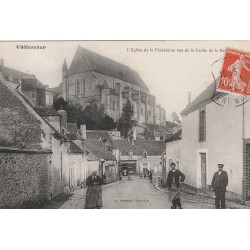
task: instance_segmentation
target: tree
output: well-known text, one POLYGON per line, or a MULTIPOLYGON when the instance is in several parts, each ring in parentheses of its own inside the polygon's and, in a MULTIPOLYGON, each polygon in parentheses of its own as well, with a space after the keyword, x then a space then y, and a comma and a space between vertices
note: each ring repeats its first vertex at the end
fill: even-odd
POLYGON ((119 120, 118 126, 118 130, 121 131, 121 135, 126 138, 129 136, 131 136, 131 131, 133 127, 134 126, 136 125, 136 121, 133 119, 134 115, 134 111, 133 106, 130 101, 129 98, 123 108, 122 114, 119 120))
POLYGON ((171 114, 171 116, 170 116, 173 122, 174 123, 181 124, 181 122, 176 112, 174 110, 171 114))
POLYGON ((92 102, 83 109, 81 105, 77 103, 69 102, 66 101, 62 98, 60 98, 55 101, 53 105, 56 110, 58 110, 62 108, 67 112, 67 122, 70 123, 76 123, 79 128, 81 124, 86 124, 87 129, 92 130, 110 130, 116 128, 116 124, 113 119, 109 116, 105 114, 103 106, 98 106, 96 102, 92 102))
POLYGON ((64 109, 68 104, 68 102, 63 99, 65 98, 61 97, 57 99, 54 99, 53 107, 54 107, 56 111, 60 110, 62 106, 64 109))
POLYGON ((56 111, 57 111, 63 108, 67 113, 67 122, 70 123, 76 123, 78 127, 82 124, 84 124, 83 114, 83 110, 81 105, 80 104, 66 101, 61 97, 60 98, 54 101, 53 105, 56 111))

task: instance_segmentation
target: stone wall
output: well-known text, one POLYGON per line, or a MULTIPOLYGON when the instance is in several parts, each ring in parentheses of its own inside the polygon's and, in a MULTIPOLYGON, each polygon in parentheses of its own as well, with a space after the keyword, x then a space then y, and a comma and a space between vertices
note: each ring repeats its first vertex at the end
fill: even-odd
POLYGON ((11 149, 6 150, 0 149, 0 207, 9 208, 29 208, 37 206, 43 202, 48 199, 49 195, 48 172, 50 161, 50 152, 36 151, 15 150, 11 149))

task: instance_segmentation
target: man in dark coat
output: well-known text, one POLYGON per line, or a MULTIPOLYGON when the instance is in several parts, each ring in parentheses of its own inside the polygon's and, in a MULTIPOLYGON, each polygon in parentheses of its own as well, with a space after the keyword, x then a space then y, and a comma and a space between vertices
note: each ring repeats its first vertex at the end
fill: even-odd
POLYGON ((181 186, 185 179, 185 175, 180 171, 181 170, 175 169, 176 165, 173 161, 170 165, 171 169, 168 174, 167 181, 167 185, 169 192, 169 199, 172 203, 171 209, 176 209, 177 207, 180 209, 182 209, 181 200, 180 202, 181 192, 181 186))
POLYGON ((215 192, 215 203, 216 209, 225 209, 225 198, 226 188, 228 184, 228 177, 227 172, 223 170, 223 164, 218 164, 218 171, 214 174, 211 185, 212 190, 216 191, 215 192))
POLYGON ((102 207, 102 187, 101 189, 102 182, 101 178, 98 176, 96 171, 93 171, 91 176, 88 177, 86 182, 87 188, 86 198, 85 205, 85 209, 89 209, 98 208, 102 207))
POLYGON ((149 175, 150 183, 152 183, 152 180, 153 176, 151 171, 149 171, 149 175))

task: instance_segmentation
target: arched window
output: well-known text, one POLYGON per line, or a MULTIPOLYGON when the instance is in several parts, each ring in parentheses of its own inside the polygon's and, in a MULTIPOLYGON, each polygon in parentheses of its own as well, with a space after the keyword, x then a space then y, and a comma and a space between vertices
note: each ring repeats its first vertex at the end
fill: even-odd
POLYGON ((117 102, 113 101, 113 110, 116 110, 116 103, 117 102))
POLYGON ((82 86, 81 93, 84 94, 86 93, 86 88, 85 79, 82 79, 82 86))
POLYGON ((80 82, 77 78, 76 83, 76 94, 80 94, 81 92, 80 82))

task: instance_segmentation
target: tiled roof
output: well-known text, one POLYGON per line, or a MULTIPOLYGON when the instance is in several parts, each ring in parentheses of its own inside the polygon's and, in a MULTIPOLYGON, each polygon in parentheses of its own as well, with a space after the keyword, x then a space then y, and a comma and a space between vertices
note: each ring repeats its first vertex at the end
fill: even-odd
POLYGON ((51 107, 39 107, 41 106, 37 107, 38 106, 32 108, 36 111, 36 113, 43 117, 44 116, 60 116, 51 105, 51 107))
POLYGON ((205 106, 213 101, 213 97, 214 98, 219 95, 222 96, 228 95, 226 93, 218 92, 216 92, 216 81, 215 81, 212 83, 199 95, 188 105, 187 106, 181 113, 182 116, 188 114, 205 106))
POLYGON ((165 142, 169 142, 173 141, 180 140, 182 135, 182 129, 181 129, 174 134, 165 140, 165 142))
POLYGON ((175 123, 168 121, 166 121, 166 127, 172 129, 175 127, 178 127, 179 125, 175 123))
POLYGON ((139 86, 147 90, 149 90, 137 72, 131 69, 127 66, 112 60, 96 53, 89 50, 83 48, 79 46, 76 51, 75 55, 69 69, 68 73, 73 74, 80 73, 88 71, 93 71, 113 77, 139 86))
POLYGON ((70 152, 73 153, 83 154, 85 152, 83 150, 72 141, 70 141, 70 152))
POLYGON ((29 76, 27 77, 32 77, 33 75, 27 73, 21 72, 11 68, 3 66, 0 66, 0 70, 4 76, 13 75, 14 80, 15 79, 19 79, 26 76, 26 77, 29 76))
POLYGON ((127 140, 123 139, 117 139, 119 140, 114 140, 112 141, 113 147, 120 150, 122 155, 128 155, 128 152, 132 151, 133 153, 133 155, 143 155, 143 151, 145 150, 149 156, 160 156, 165 150, 165 145, 164 141, 143 140, 136 140, 134 141, 134 145, 132 145, 132 143, 127 140))
POLYGON ((35 76, 35 75, 22 72, 8 67, 2 66, 0 66, 0 72, 2 72, 3 76, 4 77, 6 78, 7 76, 12 75, 13 77, 14 82, 17 82, 18 79, 32 78, 37 79, 37 87, 40 88, 44 88, 44 84, 41 83, 35 76))
POLYGON ((99 158, 94 155, 89 149, 85 147, 85 151, 87 160, 90 161, 99 161, 99 158))
POLYGON ((102 140, 111 138, 110 137, 108 131, 102 130, 87 130, 86 133, 86 138, 89 139, 97 139, 102 140))
POLYGON ((147 124, 145 124, 145 126, 147 130, 147 134, 150 139, 153 139, 156 135, 158 136, 167 137, 168 135, 173 133, 173 129, 171 128, 159 125, 147 124))
POLYGON ((102 141, 94 139, 86 139, 84 142, 85 145, 88 150, 92 153, 99 159, 104 159, 105 161, 112 160, 116 160, 115 158, 110 151, 109 152, 105 146, 102 141))
POLYGON ((28 109, 27 105, 21 99, 15 89, 8 87, 11 84, 0 77, 0 137, 0 142, 1 146, 15 146, 21 148, 26 148, 41 149, 41 133, 45 133, 44 132, 41 127, 41 122, 28 109))

